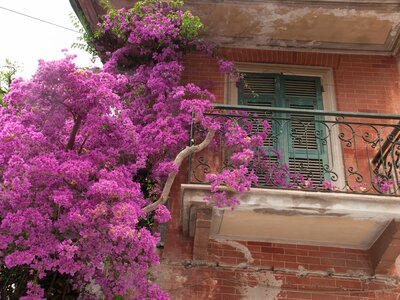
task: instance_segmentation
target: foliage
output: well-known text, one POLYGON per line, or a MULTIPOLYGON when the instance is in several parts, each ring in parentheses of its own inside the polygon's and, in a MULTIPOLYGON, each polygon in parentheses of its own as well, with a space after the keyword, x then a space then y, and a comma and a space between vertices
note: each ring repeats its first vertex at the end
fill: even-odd
POLYGON ((83 14, 79 16, 79 19, 74 15, 71 12, 70 18, 73 25, 78 31, 80 34, 80 36, 78 36, 77 41, 72 44, 72 48, 73 48, 79 49, 85 51, 91 55, 91 62, 94 63, 98 57, 97 54, 95 47, 93 43, 93 36, 92 32, 89 27, 89 25, 84 15, 83 14))
POLYGON ((213 52, 197 37, 202 27, 197 18, 181 10, 181 1, 148 0, 139 2, 130 10, 110 10, 103 23, 99 34, 118 42, 103 44, 102 50, 106 59, 104 70, 96 71, 78 69, 73 62, 74 57, 67 54, 64 60, 50 62, 40 61, 38 70, 30 81, 15 80, 4 100, 8 104, 0 112, 0 163, 1 167, 0 238, 0 263, 2 275, 16 274, 23 284, 16 283, 18 290, 11 288, 2 298, 38 299, 59 297, 74 293, 85 299, 95 299, 101 294, 107 298, 124 297, 131 299, 168 299, 167 295, 147 278, 149 267, 157 265, 159 258, 154 250, 159 239, 151 225, 169 221, 171 215, 161 201, 152 206, 179 168, 174 161, 188 143, 193 113, 195 123, 209 133, 216 133, 234 147, 232 158, 236 168, 214 177, 213 198, 220 205, 234 206, 238 202, 219 190, 216 186, 222 184, 241 192, 246 191, 257 178, 249 167, 268 129, 268 123, 264 123, 265 132, 250 137, 240 124, 233 122, 220 123, 207 118, 203 113, 212 109, 213 95, 193 84, 181 85, 183 68, 182 57, 189 51, 213 52), (63 281, 65 288, 57 288, 63 281))
POLYGON ((11 60, 7 59, 6 58, 4 66, 0 66, 0 105, 3 106, 6 104, 3 102, 3 98, 6 93, 8 93, 10 85, 16 74, 16 73, 20 67, 19 66, 16 62, 12 62, 11 60))

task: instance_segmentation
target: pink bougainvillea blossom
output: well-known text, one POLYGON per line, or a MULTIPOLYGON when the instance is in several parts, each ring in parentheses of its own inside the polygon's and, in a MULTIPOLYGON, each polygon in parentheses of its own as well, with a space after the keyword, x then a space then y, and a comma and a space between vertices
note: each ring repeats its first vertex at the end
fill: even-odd
MULTIPOLYGON (((23 299, 40 299, 46 297, 45 283, 47 279, 60 275, 75 292, 88 299, 96 298, 95 286, 106 299, 127 295, 133 299, 168 299, 167 295, 148 279, 148 270, 160 262, 155 250, 159 238, 148 220, 153 219, 156 224, 166 222, 171 218, 168 208, 161 204, 152 211, 145 209, 159 197, 170 175, 179 171, 174 159, 189 143, 189 131, 192 121, 206 132, 217 132, 233 150, 232 155, 233 169, 209 176, 212 195, 209 199, 218 205, 233 207, 239 203, 230 191, 245 192, 258 180, 251 165, 262 150, 262 142, 270 128, 267 120, 263 122, 264 131, 250 136, 241 124, 219 121, 206 116, 212 109, 215 98, 210 92, 190 83, 182 85, 183 57, 189 51, 202 51, 211 55, 210 46, 197 37, 201 27, 198 18, 182 10, 178 2, 150 0, 137 3, 132 10, 112 10, 105 18, 100 30, 106 43, 99 43, 98 48, 106 62, 103 70, 79 69, 73 62, 74 56, 68 55, 60 61, 40 61, 38 70, 31 80, 16 79, 4 99, 8 106, 0 108, 0 175, 2 184, 0 190, 0 264, 8 269, 21 268, 26 271, 26 294, 23 299), (221 191, 218 186, 226 186, 228 191, 221 191)), ((233 64, 220 60, 221 70, 236 77, 233 64)))

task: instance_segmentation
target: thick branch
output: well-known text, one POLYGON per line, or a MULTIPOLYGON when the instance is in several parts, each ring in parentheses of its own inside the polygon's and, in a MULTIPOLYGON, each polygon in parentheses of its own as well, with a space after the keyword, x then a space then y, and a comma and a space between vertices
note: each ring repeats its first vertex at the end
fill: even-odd
POLYGON ((74 121, 74 125, 70 134, 69 140, 66 147, 67 150, 72 150, 74 146, 76 136, 82 121, 82 118, 78 116, 74 121))
POLYGON ((143 210, 147 213, 153 211, 161 204, 165 203, 167 201, 171 188, 176 176, 179 169, 183 161, 188 157, 193 154, 201 151, 207 147, 211 142, 215 135, 215 130, 209 130, 205 138, 200 144, 187 147, 178 154, 174 161, 174 162, 177 167, 177 171, 169 174, 161 195, 159 199, 155 202, 147 206, 143 210))

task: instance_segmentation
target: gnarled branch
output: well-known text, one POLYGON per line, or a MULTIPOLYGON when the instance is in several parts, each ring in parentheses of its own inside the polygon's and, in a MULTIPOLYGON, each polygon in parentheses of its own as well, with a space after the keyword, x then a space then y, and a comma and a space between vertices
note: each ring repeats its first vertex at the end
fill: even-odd
POLYGON ((69 140, 66 147, 67 150, 72 150, 74 147, 75 139, 80 126, 82 121, 82 119, 79 115, 74 121, 74 124, 70 134, 69 140))
POLYGON ((161 204, 166 202, 170 193, 171 188, 174 181, 181 165, 184 160, 188 157, 193 154, 201 151, 207 147, 211 142, 215 135, 215 130, 209 130, 204 140, 200 144, 187 147, 178 154, 174 161, 174 162, 177 167, 177 171, 170 173, 164 186, 163 190, 159 199, 155 202, 147 206, 143 210, 147 213, 153 211, 161 204))

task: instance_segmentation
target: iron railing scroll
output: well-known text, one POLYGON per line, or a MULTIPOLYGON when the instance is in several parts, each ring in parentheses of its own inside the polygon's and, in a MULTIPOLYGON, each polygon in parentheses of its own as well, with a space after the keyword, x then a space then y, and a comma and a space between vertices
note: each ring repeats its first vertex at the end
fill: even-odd
MULTIPOLYGON (((396 115, 347 112, 331 112, 315 110, 279 108, 251 106, 236 106, 220 105, 207 115, 220 122, 232 121, 245 127, 254 134, 259 131, 261 122, 266 119, 270 123, 271 127, 268 137, 263 143, 263 147, 268 156, 262 160, 254 161, 252 165, 259 178, 257 187, 268 188, 287 188, 321 190, 333 190, 339 192, 348 192, 374 194, 400 195, 400 116, 396 115)), ((206 150, 191 157, 188 166, 189 183, 207 184, 206 175, 231 168, 230 159, 230 148, 223 144, 222 132, 219 138, 206 150)), ((199 128, 193 125, 190 139, 191 143, 201 140, 206 133, 199 128)))

